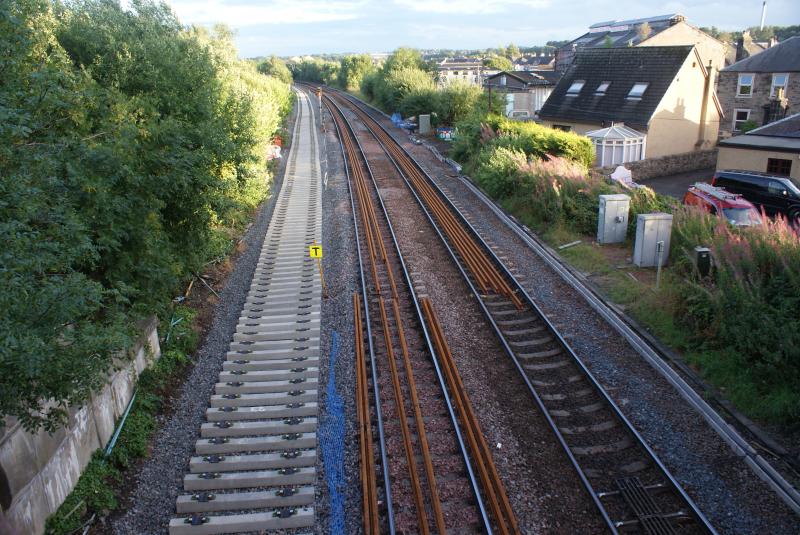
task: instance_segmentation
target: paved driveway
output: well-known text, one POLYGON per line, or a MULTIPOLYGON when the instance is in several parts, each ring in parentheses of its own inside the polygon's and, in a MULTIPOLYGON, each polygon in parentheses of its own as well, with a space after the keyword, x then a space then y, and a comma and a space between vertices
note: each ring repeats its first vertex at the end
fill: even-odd
POLYGON ((638 183, 648 186, 659 193, 682 199, 689 186, 693 185, 696 182, 711 182, 715 168, 711 168, 665 176, 642 181, 638 183))

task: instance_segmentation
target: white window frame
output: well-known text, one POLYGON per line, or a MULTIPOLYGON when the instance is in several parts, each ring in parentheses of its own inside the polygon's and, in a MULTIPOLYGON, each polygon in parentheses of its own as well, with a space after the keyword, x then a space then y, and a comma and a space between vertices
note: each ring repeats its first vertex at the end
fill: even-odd
POLYGON ((784 96, 785 96, 789 81, 789 73, 773 73, 772 76, 770 95, 771 99, 772 98, 776 97, 776 89, 780 87, 784 89, 784 96), (776 76, 781 76, 785 77, 783 85, 776 85, 776 76))
POLYGON ((604 81, 600 83, 598 87, 595 91, 595 95, 602 96, 604 96, 607 92, 608 88, 610 87, 611 83, 610 81, 604 81))
POLYGON ((636 82, 632 87, 629 92, 626 98, 629 100, 641 100, 644 94, 647 90, 649 86, 649 82, 636 82), (634 90, 638 87, 643 87, 636 95, 633 94, 634 90))
POLYGON ((741 132, 737 127, 737 123, 741 122, 742 123, 746 122, 750 120, 751 113, 751 109, 735 108, 733 115, 732 132, 741 132), (747 117, 743 120, 738 120, 737 117, 738 112, 747 112, 747 117))
POLYGON ((754 90, 755 80, 755 73, 740 73, 737 78, 736 98, 751 98, 754 90), (749 84, 742 84, 742 77, 749 76, 751 79, 749 84), (748 94, 743 94, 741 91, 742 87, 750 87, 750 90, 748 94))
POLYGON ((585 85, 585 80, 575 80, 570 86, 567 90, 566 96, 577 96, 582 90, 585 85))

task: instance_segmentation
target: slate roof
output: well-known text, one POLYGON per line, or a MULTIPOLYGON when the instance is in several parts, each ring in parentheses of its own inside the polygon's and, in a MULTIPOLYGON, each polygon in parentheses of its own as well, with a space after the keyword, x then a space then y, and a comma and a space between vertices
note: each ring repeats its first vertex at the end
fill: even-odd
POLYGON ((606 47, 606 36, 611 40, 611 47, 620 47, 635 46, 645 40, 650 38, 678 22, 685 20, 683 16, 678 14, 670 14, 661 16, 621 21, 608 21, 594 24, 590 27, 590 31, 567 44, 561 48, 572 49, 573 45, 577 49, 606 47), (639 26, 645 22, 647 22, 652 32, 643 39, 639 32, 639 26), (606 27, 610 30, 602 30, 606 27))
POLYGON ((784 41, 755 55, 751 56, 736 63, 722 70, 722 72, 771 72, 775 73, 788 72, 800 72, 800 36, 795 36, 784 41))
POLYGON ((634 128, 645 129, 658 105, 694 46, 680 46, 579 49, 572 63, 556 86, 540 112, 540 117, 544 119, 591 123, 622 122, 634 128), (640 100, 632 100, 627 98, 634 84, 641 82, 649 84, 640 100), (577 96, 567 96, 567 90, 576 80, 586 82, 577 96), (595 95, 595 91, 602 82, 611 82, 604 96, 595 95))
POLYGON ((800 113, 798 113, 750 131, 745 134, 732 137, 719 142, 720 147, 730 147, 800 153, 800 113))
POLYGON ((498 79, 502 75, 513 77, 526 84, 526 85, 537 86, 546 86, 555 85, 556 82, 551 75, 543 76, 541 72, 523 71, 501 71, 488 77, 486 81, 498 79))
POLYGON ((777 137, 781 137, 800 138, 800 113, 798 113, 750 131, 745 135, 751 135, 777 137))

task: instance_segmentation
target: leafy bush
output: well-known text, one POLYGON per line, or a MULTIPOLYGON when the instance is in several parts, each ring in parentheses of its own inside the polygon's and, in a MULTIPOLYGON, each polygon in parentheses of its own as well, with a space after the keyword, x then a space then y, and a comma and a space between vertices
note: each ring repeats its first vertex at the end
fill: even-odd
POLYGON ((184 29, 167 5, 141 0, 126 12, 115 2, 91 0, 63 4, 46 0, 23 0, 0 5, 0 47, 7 52, 2 65, 0 140, 0 236, 0 282, 4 289, 0 302, 5 312, 0 325, 0 416, 15 415, 28 428, 43 426, 51 430, 66 418, 66 406, 82 402, 102 381, 115 353, 130 344, 129 326, 138 318, 161 310, 180 281, 214 255, 216 229, 241 226, 268 190, 265 149, 293 102, 289 85, 259 73, 251 63, 239 60, 229 31, 220 26, 213 33, 197 28, 184 29))
POLYGON ((104 513, 115 510, 119 506, 112 486, 121 480, 120 472, 104 458, 102 453, 99 449, 94 454, 75 487, 54 515, 47 519, 45 530, 46 535, 62 535, 76 532, 81 528, 87 511, 93 511, 104 513))

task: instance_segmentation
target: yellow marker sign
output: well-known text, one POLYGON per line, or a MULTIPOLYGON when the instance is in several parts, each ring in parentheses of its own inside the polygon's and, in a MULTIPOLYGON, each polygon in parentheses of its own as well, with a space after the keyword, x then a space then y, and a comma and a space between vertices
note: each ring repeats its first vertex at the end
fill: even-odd
POLYGON ((318 245, 311 245, 313 246, 309 246, 309 256, 312 258, 322 258, 323 254, 322 250, 322 246, 318 245))

